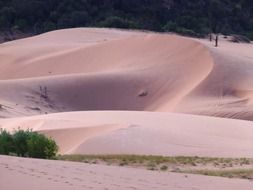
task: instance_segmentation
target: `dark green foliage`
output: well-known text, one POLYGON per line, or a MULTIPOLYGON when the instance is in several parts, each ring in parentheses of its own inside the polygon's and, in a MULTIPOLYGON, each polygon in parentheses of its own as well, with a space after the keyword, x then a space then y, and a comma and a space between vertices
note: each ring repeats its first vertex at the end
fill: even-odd
POLYGON ((26 156, 28 148, 27 143, 28 137, 29 139, 29 133, 30 135, 31 131, 18 130, 17 132, 16 130, 12 137, 13 139, 15 150, 15 151, 18 156, 22 156, 22 157, 26 156))
POLYGON ((39 33, 56 29, 75 27, 94 26, 105 27, 134 28, 158 31, 168 31, 177 32, 188 35, 201 36, 211 32, 215 33, 234 34, 238 34, 245 35, 252 39, 253 37, 253 0, 242 0, 238 1, 232 0, 193 0, 189 1, 185 0, 0 0, 0 31, 8 32, 12 32, 16 30, 26 32, 39 33))
POLYGON ((163 31, 170 32, 176 32, 178 29, 178 25, 174 22, 170 21, 169 20, 163 28, 162 27, 163 31))
POLYGON ((6 131, 1 129, 0 134, 0 154, 8 155, 9 154, 13 151, 13 139, 11 135, 11 134, 6 131))
POLYGON ((50 159, 55 157, 57 153, 58 149, 58 147, 54 140, 36 132, 32 132, 31 130, 19 130, 15 131, 12 135, 6 131, 1 129, 0 134, 0 154, 7 155, 13 154, 18 156, 27 157, 37 158, 50 159))
POLYGON ((28 148, 28 154, 30 157, 37 158, 43 158, 48 159, 53 158, 56 154, 58 149, 56 144, 53 140, 48 138, 41 134, 35 133, 31 133, 31 134, 27 142, 28 148))

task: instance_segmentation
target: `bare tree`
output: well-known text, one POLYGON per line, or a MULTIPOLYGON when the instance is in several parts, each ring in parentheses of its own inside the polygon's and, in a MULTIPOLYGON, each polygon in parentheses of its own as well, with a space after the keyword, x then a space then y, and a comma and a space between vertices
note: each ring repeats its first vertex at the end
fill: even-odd
POLYGON ((218 34, 216 34, 215 41, 215 47, 218 47, 218 42, 219 38, 218 34))

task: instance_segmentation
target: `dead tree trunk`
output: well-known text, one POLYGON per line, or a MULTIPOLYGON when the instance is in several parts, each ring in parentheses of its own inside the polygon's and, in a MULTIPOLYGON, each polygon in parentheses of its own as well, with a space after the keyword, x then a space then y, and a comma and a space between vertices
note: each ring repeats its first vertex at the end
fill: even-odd
POLYGON ((216 35, 215 40, 215 47, 218 47, 218 42, 219 38, 218 35, 216 35))

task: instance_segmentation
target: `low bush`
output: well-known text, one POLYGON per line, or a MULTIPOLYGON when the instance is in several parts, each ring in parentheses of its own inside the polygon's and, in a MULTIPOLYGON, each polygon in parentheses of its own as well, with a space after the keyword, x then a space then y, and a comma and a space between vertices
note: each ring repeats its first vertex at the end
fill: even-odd
POLYGON ((1 129, 0 134, 0 154, 8 155, 8 154, 14 150, 14 144, 12 136, 6 131, 1 129))
POLYGON ((56 155, 58 150, 58 147, 56 143, 53 139, 49 138, 42 134, 37 133, 30 130, 19 130, 15 131, 11 134, 5 130, 0 129, 0 154, 5 155, 15 155, 23 157, 39 158, 46 159, 50 159, 55 158, 56 155))
POLYGON ((164 171, 168 170, 168 166, 164 165, 160 167, 161 172, 162 171, 164 171))

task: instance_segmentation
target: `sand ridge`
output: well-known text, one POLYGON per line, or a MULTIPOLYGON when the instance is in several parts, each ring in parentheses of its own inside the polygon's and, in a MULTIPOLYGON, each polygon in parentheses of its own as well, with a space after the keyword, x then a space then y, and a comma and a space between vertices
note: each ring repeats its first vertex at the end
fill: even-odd
MULTIPOLYGON (((80 43, 73 34, 73 30, 65 30, 50 33, 30 39, 19 41, 16 43, 4 44, 0 48, 4 51, 3 60, 0 87, 2 90, 0 94, 1 99, 7 102, 6 112, 2 112, 2 117, 12 117, 13 113, 7 108, 10 107, 21 112, 20 116, 69 111, 104 110, 117 110, 160 111, 171 112, 183 98, 204 80, 211 71, 213 66, 212 59, 207 49, 199 43, 192 40, 176 36, 149 33, 125 32, 116 31, 115 37, 106 41, 93 43, 87 42, 80 43), (58 39, 60 35, 66 37, 67 33, 72 40, 68 39, 61 39, 71 44, 67 49, 61 50, 62 45, 66 48, 58 39), (57 51, 47 52, 53 42, 55 43, 57 51), (43 41, 45 38, 49 38, 55 33, 56 41, 43 41), (44 89, 47 89, 48 99, 41 98, 44 94, 44 89), (26 46, 25 52, 22 48, 21 44, 26 46), (21 92, 15 96, 14 93, 17 90, 21 92), (43 45, 34 45, 41 41, 43 45), (11 105, 13 101, 19 106, 11 105), (187 76, 184 74, 187 69, 187 76), (30 42, 34 40, 34 44, 30 42)), ((101 37, 105 38, 105 34, 112 35, 110 30, 105 30, 98 33, 92 29, 76 29, 76 32, 82 31, 80 38, 87 35, 92 39, 102 38, 101 37), (89 35, 93 32, 92 38, 89 35)))
POLYGON ((143 112, 101 111, 89 112, 71 112, 12 119, 5 119, 0 122, 1 127, 11 130, 18 127, 25 129, 30 128, 50 136, 54 138, 61 148, 60 150, 62 154, 129 154, 154 155, 175 156, 236 157, 252 157, 253 141, 253 125, 251 121, 246 121, 217 118, 202 116, 162 113, 143 112), (65 139, 68 139, 68 144, 65 139))
POLYGON ((216 117, 234 118, 246 120, 252 120, 252 116, 253 110, 252 103, 253 59, 252 55, 253 45, 249 44, 232 43, 221 37, 220 45, 217 49, 212 44, 206 40, 197 40, 208 48, 213 58, 214 64, 212 71, 208 76, 195 90, 188 94, 188 97, 183 100, 178 106, 176 111, 179 112, 189 113, 199 115, 208 115, 216 117))

